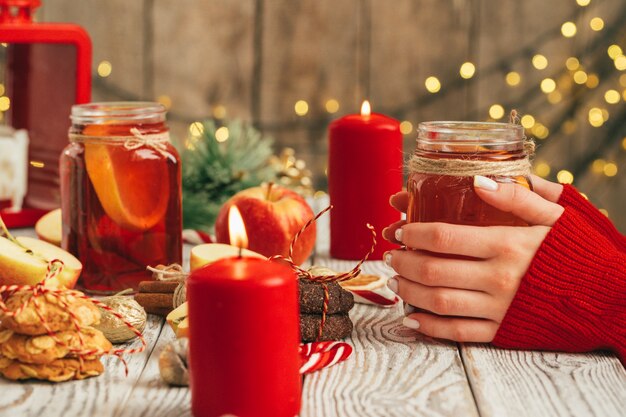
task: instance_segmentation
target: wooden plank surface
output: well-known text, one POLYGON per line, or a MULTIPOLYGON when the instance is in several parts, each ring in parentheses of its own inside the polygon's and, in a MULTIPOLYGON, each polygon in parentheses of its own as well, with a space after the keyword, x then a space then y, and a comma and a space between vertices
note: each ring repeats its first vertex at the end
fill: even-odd
MULTIPOLYGON (((102 417, 113 416, 118 406, 125 403, 133 387, 140 376, 156 343, 164 320, 156 316, 150 315, 144 334, 147 344, 147 349, 139 354, 125 356, 128 363, 128 376, 124 376, 124 364, 117 358, 113 356, 105 356, 102 360, 105 367, 105 373, 101 376, 80 381, 66 382, 59 384, 29 380, 25 382, 15 382, 0 378, 0 415, 4 417, 52 417, 56 416, 63 417, 88 415, 102 417)), ((134 341, 126 346, 133 348, 140 345, 139 341, 134 341)))
MULTIPOLYGON (((366 416, 480 416, 485 417, 598 416, 621 417, 626 415, 626 371, 614 355, 600 353, 588 354, 568 354, 503 350, 486 345, 462 345, 460 355, 456 344, 438 341, 421 336, 401 324, 402 312, 400 306, 388 309, 358 304, 350 313, 356 329, 347 341, 353 345, 354 353, 346 362, 308 376, 304 380, 301 417, 366 416)), ((0 379, 0 416, 26 416, 66 417, 88 415, 124 417, 129 416, 190 416, 190 391, 186 388, 169 387, 161 381, 158 369, 158 357, 165 345, 175 338, 171 330, 159 317, 151 316, 145 334, 148 345, 146 352, 128 358, 129 376, 125 378, 121 362, 112 357, 104 358, 106 373, 98 378, 58 384, 31 381, 18 383, 0 379)), ((340 271, 352 269, 354 262, 329 259, 327 255, 328 241, 320 238, 316 263, 340 271)), ((364 272, 385 276, 394 273, 379 261, 364 264, 364 272)), ((24 229, 15 234, 28 236, 33 230, 24 229)), ((184 256, 187 264, 190 246, 185 245, 184 256)), ((328 230, 323 218, 319 230, 328 230)))
POLYGON ((168 343, 175 340, 175 335, 169 325, 165 324, 157 343, 140 377, 129 396, 127 402, 117 410, 115 417, 135 417, 144 416, 148 417, 171 416, 191 416, 191 396, 188 387, 172 387, 161 380, 158 364, 159 354, 168 343))
MULTIPOLYGON (((457 348, 455 344, 436 341, 419 335, 401 325, 402 311, 400 304, 390 310, 373 306, 357 305, 350 313, 355 326, 352 336, 346 340, 355 347, 353 355, 343 363, 307 376, 303 388, 302 417, 366 416, 479 416, 476 408, 457 348)), ((338 271, 345 271, 353 267, 354 262, 332 260, 326 257, 319 257, 317 263, 338 271)), ((364 268, 365 272, 388 276, 393 273, 381 261, 367 263, 364 268)))
POLYGON ((462 347, 462 355, 469 379, 482 417, 494 417, 591 416, 622 417, 626 415, 626 370, 614 355, 598 353, 590 354, 570 354, 542 352, 502 350, 486 345, 467 345, 462 347))

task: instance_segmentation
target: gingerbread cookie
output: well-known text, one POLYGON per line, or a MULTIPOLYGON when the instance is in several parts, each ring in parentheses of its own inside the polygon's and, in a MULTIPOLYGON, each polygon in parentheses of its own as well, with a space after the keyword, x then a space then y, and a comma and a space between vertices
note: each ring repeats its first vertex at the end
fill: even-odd
POLYGON ((54 332, 75 329, 69 312, 71 311, 76 319, 78 326, 83 327, 98 324, 100 319, 100 311, 91 301, 81 298, 84 294, 78 291, 71 290, 58 295, 48 293, 43 296, 33 296, 32 291, 18 291, 7 299, 6 305, 10 311, 17 311, 28 300, 27 307, 14 317, 5 315, 0 318, 4 327, 17 333, 29 335, 46 335, 48 331, 44 326, 35 309, 35 299, 39 307, 39 310, 50 330, 54 332))
POLYGON ((60 382, 74 379, 79 380, 102 374, 105 370, 99 359, 91 360, 82 360, 70 358, 61 359, 57 359, 48 364, 24 364, 14 360, 4 357, 0 357, 0 372, 5 378, 13 380, 30 379, 35 379, 46 380, 54 382, 60 382))
POLYGON ((82 355, 83 359, 88 360, 96 359, 104 353, 109 351, 112 347, 111 343, 106 339, 102 332, 93 328, 88 327, 81 329, 82 344, 77 330, 69 330, 56 333, 55 337, 59 342, 49 335, 31 336, 18 334, 9 329, 0 331, 0 340, 5 340, 0 346, 0 353, 10 359, 15 359, 23 363, 38 364, 46 364, 66 356, 77 356, 72 352, 76 349, 84 351, 95 351, 94 355, 82 355), (5 337, 7 333, 11 333, 9 337, 5 337))

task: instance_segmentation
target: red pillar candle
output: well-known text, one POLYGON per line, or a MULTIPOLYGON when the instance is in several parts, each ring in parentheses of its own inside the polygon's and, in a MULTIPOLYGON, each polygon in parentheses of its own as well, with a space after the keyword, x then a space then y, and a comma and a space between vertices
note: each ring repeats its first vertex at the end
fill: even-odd
POLYGON ((384 252, 396 247, 379 236, 383 228, 400 219, 400 213, 388 205, 391 194, 401 191, 403 182, 402 171, 403 162, 402 139, 398 121, 381 114, 370 113, 369 103, 364 101, 360 114, 348 115, 331 123, 329 130, 329 154, 328 175, 330 202, 334 207, 330 214, 331 233, 330 253, 333 258, 356 260, 360 259, 366 254, 371 246, 371 234, 365 224, 370 223, 375 229, 379 237, 377 245, 371 259, 381 259, 384 252))
POLYGON ((217 417, 227 415, 242 417, 295 417, 300 411, 301 382, 299 372, 299 326, 297 280, 293 271, 285 265, 262 259, 246 257, 235 257, 220 260, 194 271, 187 280, 187 295, 189 311, 189 353, 192 412, 195 417, 217 417))

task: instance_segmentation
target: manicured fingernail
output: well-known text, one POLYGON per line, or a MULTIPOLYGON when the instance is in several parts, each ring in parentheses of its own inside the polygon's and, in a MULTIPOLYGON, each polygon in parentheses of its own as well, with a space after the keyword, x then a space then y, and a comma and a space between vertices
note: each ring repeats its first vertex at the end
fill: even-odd
POLYGON ((419 329, 420 325, 420 323, 416 320, 408 317, 404 317, 402 321, 402 324, 406 327, 407 327, 411 329, 419 329))
POLYGON ((395 237, 397 241, 402 242, 403 230, 402 228, 397 228, 395 232, 395 237))
POLYGON ((477 175, 478 176, 474 176, 474 186, 478 188, 481 188, 488 191, 497 191, 498 187, 498 183, 489 178, 483 176, 477 175))
POLYGON ((391 267, 392 255, 392 253, 390 252, 386 252, 384 255, 384 262, 387 266, 391 267))
POLYGON ((403 307, 404 311, 404 314, 407 315, 414 313, 417 311, 417 308, 405 302, 403 307))
POLYGON ((398 281, 394 276, 387 281, 387 285, 390 290, 397 294, 398 292, 398 281))

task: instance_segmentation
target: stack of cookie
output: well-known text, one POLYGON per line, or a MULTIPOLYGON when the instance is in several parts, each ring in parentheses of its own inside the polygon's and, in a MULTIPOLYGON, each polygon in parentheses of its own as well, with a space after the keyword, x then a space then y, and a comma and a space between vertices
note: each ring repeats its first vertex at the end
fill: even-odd
POLYGON ((52 294, 34 296, 32 291, 22 291, 14 293, 5 302, 8 311, 18 311, 26 301, 26 307, 14 316, 6 315, 0 316, 0 373, 5 377, 12 380, 29 379, 31 378, 58 382, 100 375, 105 371, 99 357, 113 348, 111 344, 100 331, 89 326, 97 324, 100 319, 100 311, 91 301, 81 298, 83 294, 78 291, 69 290, 60 293, 58 297, 52 294), (35 298, 39 308, 40 318, 35 308, 35 298), (54 336, 48 334, 44 321, 54 336), (76 323, 81 330, 75 328, 76 323))
POLYGON ((301 338, 303 342, 326 341, 343 339, 351 334, 353 328, 353 324, 349 316, 349 312, 354 305, 354 296, 335 282, 326 283, 329 297, 325 321, 321 336, 318 340, 324 305, 324 284, 304 278, 299 278, 300 326, 301 338))

